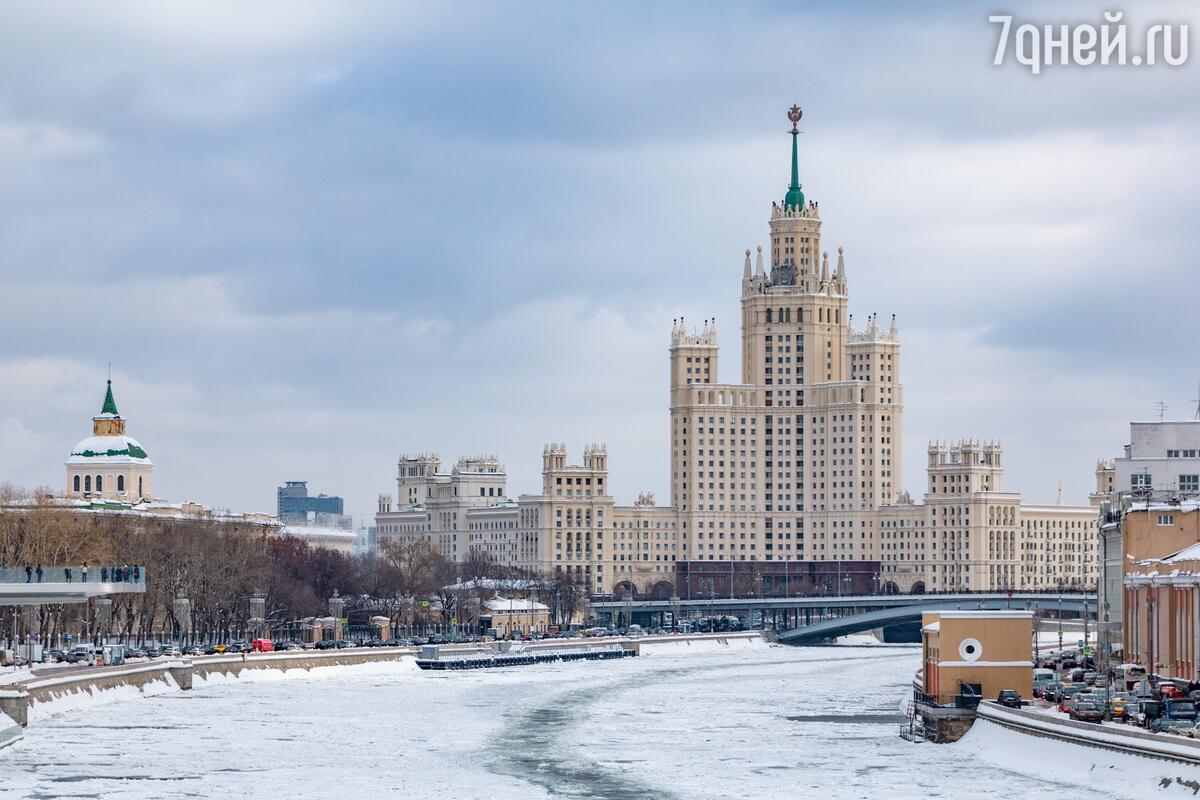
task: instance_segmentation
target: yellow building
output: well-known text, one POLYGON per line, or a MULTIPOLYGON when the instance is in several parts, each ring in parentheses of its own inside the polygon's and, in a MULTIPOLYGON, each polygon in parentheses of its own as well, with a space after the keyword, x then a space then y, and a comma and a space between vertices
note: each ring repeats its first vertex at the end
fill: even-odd
POLYGON ((926 612, 922 615, 923 671, 924 691, 937 705, 952 705, 959 694, 976 694, 994 700, 1003 689, 1016 689, 1024 699, 1032 695, 1032 613, 1028 611, 955 611, 926 612))
POLYGON ((485 614, 491 614, 490 627, 496 629, 501 636, 506 636, 512 633, 520 633, 524 634, 547 631, 550 623, 549 608, 545 605, 530 599, 510 599, 497 596, 484 603, 485 614))

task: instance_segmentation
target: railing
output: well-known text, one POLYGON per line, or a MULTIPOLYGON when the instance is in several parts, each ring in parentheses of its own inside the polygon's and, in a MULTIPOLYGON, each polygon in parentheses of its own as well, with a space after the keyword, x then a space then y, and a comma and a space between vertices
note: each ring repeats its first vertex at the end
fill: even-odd
POLYGON ((6 584, 77 583, 120 583, 143 584, 146 579, 146 570, 143 566, 120 565, 106 565, 89 566, 86 571, 80 566, 58 566, 46 567, 35 565, 18 567, 0 566, 0 583, 6 584))

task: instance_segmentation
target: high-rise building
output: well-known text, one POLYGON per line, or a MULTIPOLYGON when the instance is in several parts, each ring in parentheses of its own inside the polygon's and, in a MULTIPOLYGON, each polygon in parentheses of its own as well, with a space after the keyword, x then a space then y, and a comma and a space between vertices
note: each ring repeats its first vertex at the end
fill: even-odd
POLYGON ((352 526, 352 518, 343 513, 344 503, 341 497, 322 494, 315 496, 309 496, 306 481, 286 481, 285 485, 277 488, 277 516, 280 522, 289 525, 311 525, 350 530, 352 526))
POLYGON ((768 253, 747 249, 741 268, 741 382, 720 382, 717 322, 709 318, 696 330, 675 319, 669 343, 671 506, 658 506, 646 494, 633 506, 618 506, 609 492, 606 450, 589 445, 582 465, 568 465, 565 446, 556 443, 543 448, 543 491, 511 501, 472 495, 471 508, 434 514, 434 485, 455 486, 456 478, 439 474, 436 456, 401 460, 397 512, 391 512, 391 496, 380 498, 379 537, 421 536, 460 561, 475 554, 541 571, 568 571, 599 593, 628 584, 668 592, 675 562, 878 561, 875 587, 894 591, 1077 588, 1095 583, 1097 508, 1022 505, 1020 494, 1003 491, 1002 447, 996 442, 931 443, 925 503, 914 503, 902 486, 903 396, 897 323, 869 316, 860 330, 852 326, 845 250, 838 246, 833 266, 821 240, 821 206, 806 198, 799 178, 798 107, 792 106, 791 178, 782 201, 771 203, 768 253))

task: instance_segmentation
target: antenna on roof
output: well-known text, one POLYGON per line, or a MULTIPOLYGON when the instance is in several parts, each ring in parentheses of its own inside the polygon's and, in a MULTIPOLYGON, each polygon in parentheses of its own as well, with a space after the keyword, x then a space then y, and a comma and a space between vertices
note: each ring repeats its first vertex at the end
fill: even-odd
POLYGON ((1196 408, 1195 419, 1200 420, 1200 382, 1198 382, 1197 389, 1196 408))
POLYGON ((1158 413, 1159 421, 1162 422, 1164 418, 1167 407, 1167 403, 1163 401, 1157 401, 1156 404, 1158 407, 1158 413))

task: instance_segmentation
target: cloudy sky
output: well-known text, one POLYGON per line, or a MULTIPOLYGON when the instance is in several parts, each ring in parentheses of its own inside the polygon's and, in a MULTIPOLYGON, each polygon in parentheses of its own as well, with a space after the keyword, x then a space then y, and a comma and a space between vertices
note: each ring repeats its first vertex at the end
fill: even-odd
MULTIPOLYGON (((1200 74, 1193 62, 1179 68, 1054 67, 1035 77, 1017 64, 993 67, 996 7, 957 2, 898 9, 895 4, 502 3, 207 3, 6 4, 0 29, 0 482, 62 487, 64 458, 99 409, 109 361, 119 407, 155 462, 158 494, 238 510, 274 510, 274 486, 290 478, 347 498, 349 512, 371 514, 377 493, 392 490, 400 452, 497 453, 508 466, 510 494, 538 490, 543 443, 565 440, 576 459, 587 442, 607 442, 618 503, 648 489, 668 501, 667 345, 673 317, 719 319, 722 381, 738 380, 738 297, 744 248, 766 243, 768 210, 788 181, 787 105, 804 106, 801 175, 807 195, 821 202, 826 247, 845 246, 854 315, 897 315, 902 336, 907 488, 921 492, 926 442, 970 436, 1004 441, 1008 486, 1034 501, 1085 501, 1096 457, 1118 455, 1130 420, 1196 412, 1200 283, 1200 74)), ((1100 23, 1111 4, 1008 4, 1018 23, 1100 23)), ((1125 16, 1134 32, 1157 22, 1200 23, 1194 4, 1137 3, 1125 16)))

